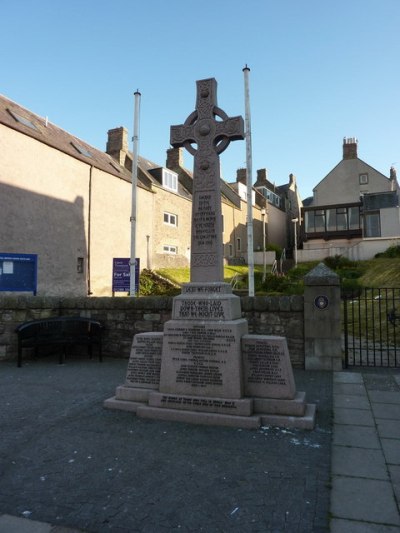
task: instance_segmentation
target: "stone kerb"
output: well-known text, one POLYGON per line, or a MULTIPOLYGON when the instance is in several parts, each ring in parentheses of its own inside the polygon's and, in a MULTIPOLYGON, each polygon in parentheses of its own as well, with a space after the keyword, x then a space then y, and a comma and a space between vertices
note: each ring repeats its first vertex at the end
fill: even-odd
POLYGON ((341 316, 340 281, 339 276, 324 264, 320 263, 304 277, 304 328, 305 370, 329 370, 338 371, 342 370, 341 325, 341 316))

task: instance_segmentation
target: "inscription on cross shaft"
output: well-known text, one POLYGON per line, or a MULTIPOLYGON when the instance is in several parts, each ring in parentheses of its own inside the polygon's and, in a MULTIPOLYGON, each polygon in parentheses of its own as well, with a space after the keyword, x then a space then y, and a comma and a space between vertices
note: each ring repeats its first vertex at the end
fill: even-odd
POLYGON ((223 152, 229 145, 230 141, 244 139, 244 126, 242 116, 228 117, 224 111, 217 107, 217 83, 215 78, 196 81, 197 89, 196 109, 186 120, 183 125, 172 126, 170 142, 174 148, 185 147, 194 157, 191 246, 191 282, 223 281, 223 258, 222 221, 219 154, 223 152), (193 147, 193 143, 197 144, 197 148, 193 147))

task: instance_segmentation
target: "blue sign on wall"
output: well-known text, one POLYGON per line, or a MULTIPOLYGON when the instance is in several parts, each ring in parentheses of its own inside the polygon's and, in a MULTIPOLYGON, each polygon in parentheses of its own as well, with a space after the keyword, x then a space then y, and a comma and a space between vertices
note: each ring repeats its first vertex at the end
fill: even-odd
POLYGON ((37 254, 0 253, 0 291, 10 291, 33 292, 36 296, 37 288, 37 254))
MULTIPOLYGON (((130 258, 113 258, 113 273, 112 292, 130 292, 130 258)), ((139 290, 139 285, 140 259, 136 257, 135 262, 135 293, 138 294, 139 290)))

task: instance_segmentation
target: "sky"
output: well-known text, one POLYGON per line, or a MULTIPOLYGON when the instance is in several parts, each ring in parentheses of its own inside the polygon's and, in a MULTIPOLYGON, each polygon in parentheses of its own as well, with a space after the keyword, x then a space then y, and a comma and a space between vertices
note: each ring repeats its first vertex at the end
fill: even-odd
MULTIPOLYGON (((0 40, 0 93, 99 149, 105 151, 108 129, 125 126, 132 140, 134 116, 134 91, 141 92, 139 146, 139 155, 165 166, 171 125, 182 124, 196 106, 196 80, 215 78, 218 84, 218 106, 230 116, 245 115, 244 66, 248 64, 253 183, 258 169, 267 168, 270 181, 279 185, 288 183, 290 173, 295 174, 302 199, 312 195, 312 190, 342 158, 343 137, 357 137, 359 158, 387 176, 392 165, 400 171, 400 0, 112 0, 0 0, 1 25, 0 40)), ((246 141, 234 141, 221 156, 222 177, 229 182, 236 181, 236 169, 246 167, 246 141)), ((186 152, 184 158, 186 168, 192 168, 193 158, 186 152)))

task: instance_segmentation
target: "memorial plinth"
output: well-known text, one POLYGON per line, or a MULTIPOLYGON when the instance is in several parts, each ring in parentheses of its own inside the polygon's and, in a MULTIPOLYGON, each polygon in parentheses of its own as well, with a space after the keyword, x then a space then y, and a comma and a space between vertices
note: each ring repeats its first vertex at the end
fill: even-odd
POLYGON ((182 125, 171 127, 171 143, 173 147, 183 146, 194 155, 194 168, 192 212, 191 267, 191 282, 182 286, 182 293, 173 299, 172 318, 164 325, 164 332, 142 333, 134 336, 125 383, 117 388, 115 396, 105 401, 104 407, 133 411, 138 417, 245 428, 259 428, 262 424, 313 429, 315 421, 315 406, 306 404, 305 394, 296 391, 286 339, 282 337, 248 334, 248 322, 242 317, 240 299, 232 293, 231 285, 223 282, 223 249, 219 155, 228 145, 230 141, 244 138, 242 117, 229 118, 216 104, 216 80, 208 79, 197 82, 197 94, 196 109, 182 125))

